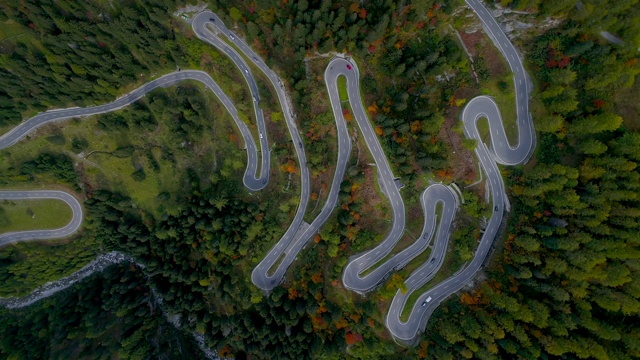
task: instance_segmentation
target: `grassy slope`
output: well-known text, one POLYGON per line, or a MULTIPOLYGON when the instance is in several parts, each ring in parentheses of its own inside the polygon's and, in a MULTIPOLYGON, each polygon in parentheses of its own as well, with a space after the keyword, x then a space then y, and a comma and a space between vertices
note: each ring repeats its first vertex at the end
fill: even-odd
POLYGON ((338 84, 338 88, 340 101, 348 101, 349 99, 346 82, 347 80, 345 76, 339 76, 337 80, 338 84))

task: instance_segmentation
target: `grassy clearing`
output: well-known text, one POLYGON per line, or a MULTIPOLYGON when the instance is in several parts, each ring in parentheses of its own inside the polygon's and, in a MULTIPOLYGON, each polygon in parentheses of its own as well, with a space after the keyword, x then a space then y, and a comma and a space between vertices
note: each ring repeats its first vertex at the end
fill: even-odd
POLYGON ((205 92, 206 106, 210 107, 216 120, 216 131, 206 129, 200 133, 198 143, 192 146, 176 141, 170 127, 164 121, 159 121, 157 127, 151 134, 141 131, 101 129, 98 125, 99 116, 81 120, 75 119, 46 126, 28 139, 0 152, 0 169, 18 168, 21 163, 33 158, 42 152, 66 152, 83 168, 86 180, 96 189, 101 188, 122 193, 131 197, 138 206, 150 212, 156 212, 159 206, 167 202, 157 197, 161 192, 178 193, 183 187, 182 179, 188 168, 196 167, 202 169, 209 167, 220 170, 223 176, 241 179, 242 170, 246 164, 246 155, 229 137, 237 131, 229 116, 212 94, 205 92), (71 143, 75 138, 85 139, 88 145, 81 157, 72 150, 71 143), (130 175, 140 168, 144 169, 146 176, 143 180, 137 180, 130 175), (128 156, 118 155, 116 150, 131 147, 135 150, 128 156), (63 144, 50 142, 52 136, 63 139, 63 144), (159 169, 153 170, 151 164, 151 156, 159 165, 159 169), (173 160, 166 158, 165 153, 172 153, 173 160), (224 154, 224 158, 218 158, 217 153, 224 154))
POLYGON ((16 36, 20 35, 26 31, 20 24, 13 20, 10 19, 0 23, 0 41, 16 36))
POLYGON ((374 264, 363 272, 361 274, 362 276, 366 276, 371 273, 375 270, 381 265, 385 263, 393 257, 395 255, 390 253, 374 264))
MULTIPOLYGON (((135 129, 105 129, 97 125, 100 117, 70 120, 46 126, 33 134, 28 139, 0 152, 0 173, 12 188, 51 188, 56 179, 43 176, 32 181, 28 176, 18 175, 16 171, 23 162, 30 160, 42 152, 62 152, 72 157, 83 180, 95 190, 105 189, 122 193, 131 197, 136 206, 157 217, 162 215, 160 205, 164 205, 164 213, 170 213, 176 206, 175 200, 159 198, 159 194, 165 192, 172 194, 181 193, 185 186, 184 180, 187 169, 193 169, 200 175, 203 184, 227 179, 238 182, 238 189, 246 194, 241 180, 246 164, 246 154, 232 138, 239 136, 232 120, 210 92, 203 92, 205 107, 210 109, 215 122, 192 136, 192 142, 177 140, 168 123, 159 119, 156 128, 146 131, 135 129), (87 147, 81 157, 73 150, 72 143, 77 137, 86 140, 87 147), (116 149, 131 146, 134 152, 126 156, 116 156, 116 149), (138 168, 143 168, 147 176, 142 180, 135 180, 131 175, 138 168), (150 156, 160 165, 155 171, 150 165, 150 156), (170 158, 162 155, 171 154, 170 158), (51 141, 52 136, 58 140, 51 141)), ((73 240, 21 243, 0 249, 0 296, 23 295, 43 284, 74 272, 92 260, 102 251, 89 235, 82 234, 73 240)), ((55 227, 67 224, 71 216, 71 210, 62 202, 51 200, 62 205, 61 209, 42 210, 30 204, 35 213, 40 228, 42 221, 41 213, 55 214, 68 213, 62 224, 49 225, 55 227)), ((15 212, 26 214, 26 208, 15 212)))
POLYGON ((638 93, 640 93, 640 81, 635 81, 632 87, 621 89, 615 92, 614 97, 615 108, 617 109, 624 120, 624 125, 632 130, 636 130, 640 129, 640 103, 638 100, 638 93))
POLYGON ((278 268, 286 256, 285 252, 284 254, 283 252, 274 263, 268 270, 267 274, 270 276, 272 276, 278 268))
POLYGON ((36 200, 6 200, 0 201, 0 233, 29 230, 38 230, 55 229, 63 227, 71 221, 72 215, 72 211, 70 207, 62 201, 54 199, 40 199, 36 200))
POLYGON ((491 140, 490 135, 490 131, 489 124, 487 119, 483 117, 483 118, 478 119, 476 123, 477 128, 482 142, 489 146, 491 140))
POLYGON ((486 95, 492 96, 500 110, 502 121, 508 141, 512 145, 516 145, 518 141, 517 114, 516 109, 515 92, 511 75, 510 73, 509 76, 505 76, 501 79, 490 79, 486 82, 481 82, 482 86, 481 92, 486 95), (504 84, 508 84, 507 88, 502 90, 498 87, 501 80, 504 84))
POLYGON ((348 101, 349 99, 347 88, 347 80, 345 76, 341 75, 337 78, 337 82, 338 88, 340 101, 348 101))

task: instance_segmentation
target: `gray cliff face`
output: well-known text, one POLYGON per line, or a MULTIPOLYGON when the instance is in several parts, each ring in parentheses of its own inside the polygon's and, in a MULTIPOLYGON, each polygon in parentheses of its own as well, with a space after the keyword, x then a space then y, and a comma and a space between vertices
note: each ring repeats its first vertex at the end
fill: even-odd
MULTIPOLYGON (((537 18, 535 13, 523 11, 517 11, 501 7, 497 4, 484 1, 485 4, 510 40, 536 35, 547 31, 560 25, 564 19, 562 18, 552 18, 548 17, 542 20, 537 18)), ((465 6, 455 10, 468 18, 475 18, 476 20, 468 23, 464 30, 468 34, 474 33, 482 29, 482 24, 474 15, 472 10, 465 6)))

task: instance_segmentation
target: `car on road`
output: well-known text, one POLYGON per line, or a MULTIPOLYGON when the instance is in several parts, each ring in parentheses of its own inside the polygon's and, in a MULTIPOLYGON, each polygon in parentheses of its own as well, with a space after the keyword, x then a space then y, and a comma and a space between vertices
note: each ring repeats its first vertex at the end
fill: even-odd
POLYGON ((346 66, 348 70, 352 70, 352 66, 348 64, 346 66))
POLYGON ((247 73, 248 75, 248 69, 245 68, 244 70, 246 74, 247 73))
POLYGON ((494 211, 498 212, 496 211, 498 211, 498 206, 495 206, 494 211))
POLYGON ((211 22, 215 22, 215 19, 214 18, 210 18, 210 20, 211 22))
POLYGON ((259 136, 261 140, 263 137, 263 135, 260 131, 259 136))
POLYGON ((432 299, 432 297, 430 296, 423 302, 422 307, 426 306, 428 302, 429 303, 432 299))
POLYGON ((230 34, 229 37, 233 40, 234 40, 234 36, 230 34))

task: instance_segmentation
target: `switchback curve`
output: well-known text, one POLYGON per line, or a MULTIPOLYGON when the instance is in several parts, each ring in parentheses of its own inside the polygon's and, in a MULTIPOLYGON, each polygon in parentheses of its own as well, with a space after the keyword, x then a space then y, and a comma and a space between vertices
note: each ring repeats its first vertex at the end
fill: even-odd
POLYGON ((25 241, 43 239, 57 239, 66 237, 76 232, 81 227, 83 213, 80 202, 72 195, 66 192, 54 190, 5 190, 0 192, 0 200, 25 200, 48 199, 56 199, 64 202, 72 209, 72 218, 68 224, 58 229, 11 232, 0 234, 0 247, 8 244, 25 241))

